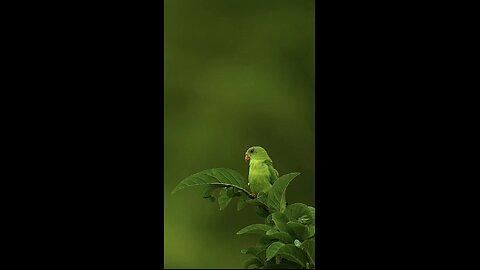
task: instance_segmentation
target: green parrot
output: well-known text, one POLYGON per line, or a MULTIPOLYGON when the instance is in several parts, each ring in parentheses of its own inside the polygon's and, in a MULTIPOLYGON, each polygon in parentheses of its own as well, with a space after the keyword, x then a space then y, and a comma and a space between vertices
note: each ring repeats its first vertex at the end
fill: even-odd
POLYGON ((277 170, 273 167, 273 163, 271 159, 265 149, 259 146, 254 146, 247 149, 245 156, 245 161, 249 163, 249 171, 248 180, 251 191, 253 196, 255 196, 260 192, 268 193, 272 187, 272 184, 278 179, 279 175, 277 170))

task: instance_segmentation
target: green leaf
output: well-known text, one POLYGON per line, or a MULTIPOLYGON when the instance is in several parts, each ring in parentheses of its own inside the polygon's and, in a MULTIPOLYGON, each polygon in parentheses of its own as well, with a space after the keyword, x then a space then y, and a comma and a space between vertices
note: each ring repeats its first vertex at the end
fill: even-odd
POLYGON ((246 260, 242 263, 242 264, 245 269, 252 269, 251 265, 252 266, 254 266, 261 267, 262 265, 261 261, 256 258, 250 258, 246 260))
POLYGON ((208 199, 212 202, 216 201, 215 200, 215 197, 211 195, 214 190, 222 187, 218 185, 205 185, 202 189, 201 191, 202 195, 203 198, 208 199))
POLYGON ((282 212, 284 211, 286 206, 285 195, 286 189, 289 184, 294 178, 300 174, 301 173, 289 173, 291 174, 284 175, 277 179, 274 183, 271 190, 270 191, 268 197, 268 205, 270 209, 274 212, 278 211, 282 212))
POLYGON ((225 209, 225 206, 226 208, 231 201, 233 199, 227 195, 227 191, 226 189, 222 189, 219 194, 218 201, 220 209, 221 210, 225 209))
POLYGON ((287 217, 288 217, 290 221, 296 221, 303 217, 305 221, 305 217, 309 221, 314 219, 311 216, 311 212, 308 206, 304 204, 300 203, 293 203, 295 204, 288 205, 284 212, 287 217))
POLYGON ((315 263, 315 240, 313 239, 308 239, 310 240, 306 240, 300 247, 303 251, 304 250, 311 259, 312 262, 315 263))
POLYGON ((262 262, 262 266, 265 263, 266 259, 266 250, 263 248, 261 248, 260 253, 259 251, 256 255, 257 259, 258 259, 262 262))
POLYGON ((304 267, 308 259, 306 253, 292 244, 287 244, 282 247, 277 251, 277 255, 281 257, 291 261, 299 264, 304 267))
POLYGON ((307 225, 311 223, 311 219, 308 215, 304 215, 297 219, 298 222, 302 224, 307 225))
POLYGON ((292 238, 289 233, 283 232, 279 232, 271 234, 270 235, 270 236, 276 239, 281 240, 287 244, 292 243, 292 238))
POLYGON ((226 193, 228 196, 229 197, 234 197, 234 189, 233 187, 231 188, 226 188, 226 193))
POLYGON ((235 197, 242 196, 242 194, 244 194, 234 187, 229 187, 227 190, 227 195, 232 198, 235 197))
POLYGON ((266 232, 266 235, 276 239, 281 240, 286 243, 291 243, 293 240, 289 234, 285 232, 280 232, 274 229, 266 232))
POLYGON ((287 226, 287 222, 289 222, 288 218, 285 214, 278 212, 276 212, 272 214, 272 219, 276 226, 280 231, 285 232, 291 234, 294 232, 287 226))
POLYGON ((310 211, 310 216, 312 220, 311 219, 311 224, 314 224, 315 222, 315 208, 310 206, 308 207, 310 211))
POLYGON ((271 243, 276 242, 276 239, 275 239, 270 236, 265 235, 260 238, 256 246, 262 248, 262 249, 266 249, 271 243))
POLYGON ((256 233, 265 234, 265 232, 272 229, 272 227, 265 224, 254 224, 247 226, 237 232, 238 236, 239 234, 250 233, 256 233))
POLYGON ((257 195, 257 200, 266 206, 268 206, 268 194, 267 194, 263 192, 259 192, 257 195))
POLYGON ((212 191, 221 187, 217 185, 206 185, 201 189, 201 193, 203 198, 207 198, 211 197, 212 191))
POLYGON ((237 211, 239 211, 243 209, 245 207, 246 203, 244 198, 242 197, 240 198, 239 199, 237 203, 237 211))
POLYGON ((313 218, 314 220, 315 218, 315 208, 310 206, 308 206, 309 209, 311 213, 311 215, 313 218))
POLYGON ((275 229, 270 229, 272 230, 268 230, 266 233, 266 235, 269 235, 279 232, 279 231, 275 229))
POLYGON ((274 226, 272 225, 275 225, 272 219, 272 214, 269 214, 266 219, 266 224, 274 226))
POLYGON ((286 244, 279 242, 274 242, 267 248, 266 253, 266 259, 267 261, 271 259, 276 255, 278 250, 286 244))
POLYGON ((307 226, 296 222, 288 222, 287 225, 287 227, 291 229, 290 232, 294 231, 293 232, 294 236, 301 241, 303 241, 308 238, 308 230, 307 226))
POLYGON ((231 187, 233 186, 239 189, 242 189, 248 193, 249 188, 245 179, 241 174, 234 170, 226 168, 214 168, 205 170, 190 176, 184 179, 176 186, 172 192, 172 194, 184 188, 208 184, 217 185, 225 187, 231 187))
POLYGON ((302 243, 297 239, 295 239, 294 244, 296 247, 300 247, 300 246, 302 243))
POLYGON ((311 237, 315 236, 315 225, 309 225, 308 228, 308 234, 307 238, 311 238, 311 237))

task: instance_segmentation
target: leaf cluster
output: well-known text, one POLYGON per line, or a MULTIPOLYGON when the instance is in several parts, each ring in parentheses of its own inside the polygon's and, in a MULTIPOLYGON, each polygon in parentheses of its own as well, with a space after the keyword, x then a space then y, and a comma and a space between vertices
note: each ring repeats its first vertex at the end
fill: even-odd
POLYGON ((261 235, 256 246, 244 249, 240 252, 254 256, 243 263, 244 267, 250 269, 293 269, 300 268, 315 269, 315 208, 301 203, 295 203, 287 206, 285 193, 289 183, 300 173, 292 173, 281 176, 274 183, 268 194, 261 192, 254 196, 249 189, 247 180, 239 173, 233 170, 225 168, 214 168, 197 173, 186 178, 178 184, 172 193, 185 188, 195 186, 202 186, 202 197, 213 202, 218 201, 220 210, 225 209, 233 199, 237 196, 237 211, 241 210, 248 204, 253 205, 257 214, 265 219, 265 224, 252 224, 240 230, 237 234, 253 233, 261 235))
POLYGON ((294 269, 302 268, 311 269, 315 268, 315 209, 302 203, 296 203, 287 206, 284 212, 275 212, 268 215, 264 224, 253 224, 245 227, 236 233, 238 234, 253 233, 261 236, 256 246, 241 250, 243 254, 252 254, 254 256, 244 262, 244 267, 251 269, 294 269))

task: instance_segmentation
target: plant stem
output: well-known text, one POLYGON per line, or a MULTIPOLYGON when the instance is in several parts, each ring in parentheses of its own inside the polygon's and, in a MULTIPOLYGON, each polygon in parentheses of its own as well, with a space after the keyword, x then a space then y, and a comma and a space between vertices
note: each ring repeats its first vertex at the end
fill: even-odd
POLYGON ((208 183, 214 185, 219 185, 227 187, 233 187, 238 189, 244 192, 249 198, 253 199, 256 198, 252 195, 245 189, 241 187, 230 184, 222 183, 208 183))

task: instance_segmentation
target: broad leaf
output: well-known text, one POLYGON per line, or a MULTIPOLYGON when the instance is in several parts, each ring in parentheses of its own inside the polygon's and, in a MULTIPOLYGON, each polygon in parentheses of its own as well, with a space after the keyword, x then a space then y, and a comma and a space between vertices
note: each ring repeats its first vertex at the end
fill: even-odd
POLYGON ((257 195, 257 197, 258 201, 262 203, 266 206, 268 206, 268 194, 267 194, 263 192, 259 192, 257 195))
POLYGON ((239 235, 239 234, 250 233, 256 233, 265 234, 265 232, 272 229, 272 227, 265 224, 254 224, 247 226, 236 233, 239 235))
POLYGON ((279 232, 279 231, 275 229, 270 229, 272 230, 268 230, 266 233, 266 235, 270 235, 275 233, 278 232, 279 232))
POLYGON ((311 223, 314 224, 315 222, 315 208, 310 206, 308 207, 310 211, 310 216, 312 219, 311 223))
POLYGON ((226 192, 228 196, 229 197, 233 198, 235 195, 235 188, 233 187, 231 188, 226 188, 227 192, 226 192))
POLYGON ((244 198, 242 197, 240 198, 239 199, 237 203, 237 211, 239 211, 243 209, 245 207, 246 203, 244 198))
POLYGON ((311 214, 313 217, 314 219, 315 217, 315 208, 310 206, 308 206, 309 210, 310 210, 311 214))
POLYGON ((278 212, 276 212, 272 214, 272 219, 278 229, 283 232, 291 234, 294 232, 287 226, 287 222, 289 222, 288 218, 285 214, 278 212))
POLYGON ((216 189, 217 188, 219 188, 219 186, 211 185, 206 185, 202 188, 201 193, 203 198, 209 198, 211 195, 212 191, 216 189))
POLYGON ((208 169, 190 176, 182 180, 175 188, 172 192, 172 194, 184 188, 196 186, 209 184, 218 185, 226 187, 231 187, 233 186, 239 189, 242 189, 248 193, 249 188, 245 179, 241 174, 234 170, 226 168, 215 168, 211 169, 208 169))
POLYGON ((266 235, 270 236, 271 237, 282 241, 286 243, 292 243, 293 239, 292 238, 289 234, 285 232, 281 232, 274 230, 269 230, 271 231, 267 231, 266 235))
POLYGON ((261 248, 266 249, 271 243, 276 242, 276 239, 270 236, 266 235, 260 238, 256 246, 261 248))
POLYGON ((218 185, 204 185, 201 191, 202 195, 202 197, 206 199, 211 199, 209 200, 213 202, 215 201, 215 197, 211 195, 214 190, 222 187, 218 185))
POLYGON ((219 194, 218 201, 220 209, 221 210, 222 210, 226 207, 227 207, 230 202, 231 202, 232 198, 228 196, 227 191, 226 189, 222 189, 219 194))
POLYGON ((311 223, 312 223, 312 219, 308 216, 310 215, 304 215, 297 219, 298 222, 302 224, 307 225, 311 223))
POLYGON ((279 178, 276 180, 271 189, 268 196, 268 205, 270 209, 274 212, 278 211, 282 212, 284 211, 286 206, 285 195, 286 189, 289 184, 294 178, 300 174, 301 173, 289 173, 291 174, 284 175, 279 178))
POLYGON ((286 244, 279 242, 274 242, 267 248, 266 253, 266 259, 267 261, 271 259, 276 255, 278 250, 286 244))
POLYGON ((266 219, 266 222, 265 223, 273 226, 274 225, 275 225, 272 219, 272 214, 269 214, 266 219))
POLYGON ((308 228, 308 234, 307 238, 311 238, 311 237, 315 236, 315 225, 309 225, 308 228))
POLYGON ((311 259, 311 260, 314 264, 315 260, 315 240, 313 239, 309 239, 311 240, 307 240, 299 247, 303 250, 304 250, 311 259))
POLYGON ((263 264, 265 263, 266 259, 266 252, 265 248, 262 248, 261 251, 256 254, 257 259, 259 259, 262 263, 263 264))
POLYGON ((228 188, 227 189, 227 195, 232 198, 234 197, 241 196, 243 193, 238 189, 234 187, 230 187, 228 188))
POLYGON ((287 244, 282 247, 277 251, 277 255, 282 257, 286 259, 299 264, 305 267, 305 263, 306 263, 308 258, 307 257, 306 253, 292 244, 287 244))
POLYGON ((300 203, 293 203, 295 204, 288 205, 285 210, 285 214, 289 219, 291 221, 299 221, 300 218, 303 218, 302 222, 309 222, 314 219, 311 215, 311 212, 308 206, 304 204, 300 203))
POLYGON ((288 228, 292 230, 289 231, 291 232, 293 231, 294 236, 301 241, 303 241, 308 238, 308 227, 299 223, 295 222, 288 222, 287 225, 288 228))

